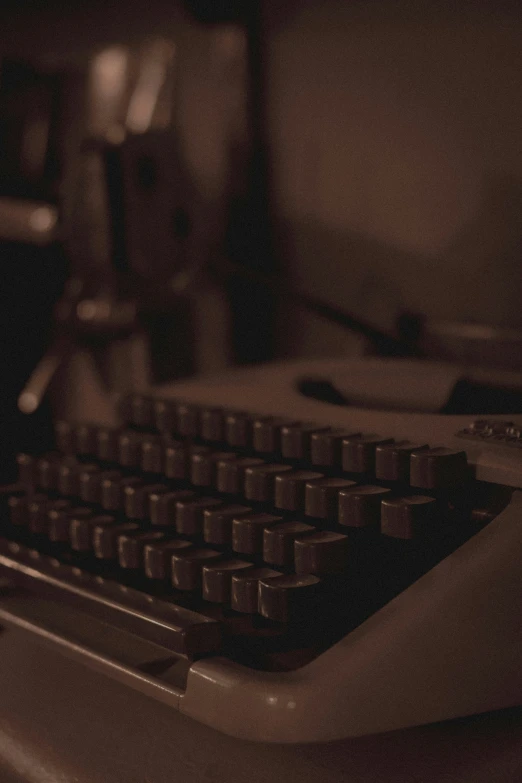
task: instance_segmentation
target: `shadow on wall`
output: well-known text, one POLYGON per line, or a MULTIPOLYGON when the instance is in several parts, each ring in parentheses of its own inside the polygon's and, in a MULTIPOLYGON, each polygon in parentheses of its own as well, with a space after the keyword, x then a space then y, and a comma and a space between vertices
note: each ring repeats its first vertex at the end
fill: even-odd
MULTIPOLYGON (((404 249, 357 231, 339 231, 315 221, 298 222, 280 221, 278 228, 278 241, 284 258, 300 259, 294 282, 297 288, 310 293, 317 293, 317 286, 309 283, 312 278, 318 281, 322 296, 385 328, 392 328, 401 313, 407 311, 425 315, 429 318, 468 321, 501 326, 522 326, 522 310, 517 319, 512 316, 519 310, 520 292, 520 265, 522 253, 522 178, 491 174, 486 183, 481 202, 475 214, 455 232, 440 252, 430 255, 404 249)), ((341 352, 355 352, 360 346, 356 338, 323 321, 315 321, 309 326, 309 316, 282 302, 281 351, 284 355, 309 354, 335 355, 341 352)))

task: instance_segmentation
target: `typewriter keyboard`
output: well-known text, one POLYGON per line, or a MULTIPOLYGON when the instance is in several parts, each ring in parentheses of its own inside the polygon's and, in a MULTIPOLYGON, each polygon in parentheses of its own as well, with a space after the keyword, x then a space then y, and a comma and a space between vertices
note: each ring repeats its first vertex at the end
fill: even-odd
POLYGON ((0 558, 18 568, 22 576, 38 574, 43 591, 78 606, 103 606, 106 617, 117 616, 191 660, 215 653, 260 670, 281 671, 298 668, 320 654, 396 596, 493 519, 510 502, 510 488, 475 481, 464 452, 421 442, 398 441, 376 433, 342 430, 312 423, 132 395, 123 402, 123 428, 115 429, 83 423, 57 422, 55 452, 18 456, 18 484, 5 489, 0 558))

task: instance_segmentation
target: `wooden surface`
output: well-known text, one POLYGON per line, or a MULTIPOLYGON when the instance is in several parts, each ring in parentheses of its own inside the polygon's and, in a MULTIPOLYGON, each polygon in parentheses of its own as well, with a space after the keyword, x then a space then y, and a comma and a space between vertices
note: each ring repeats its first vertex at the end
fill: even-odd
POLYGON ((266 783, 277 779, 283 783, 378 783, 514 783, 522 779, 522 709, 510 710, 382 735, 314 746, 269 746, 237 741, 201 725, 98 674, 29 642, 21 632, 7 631, 0 636, 0 780, 4 783, 189 783, 266 783))

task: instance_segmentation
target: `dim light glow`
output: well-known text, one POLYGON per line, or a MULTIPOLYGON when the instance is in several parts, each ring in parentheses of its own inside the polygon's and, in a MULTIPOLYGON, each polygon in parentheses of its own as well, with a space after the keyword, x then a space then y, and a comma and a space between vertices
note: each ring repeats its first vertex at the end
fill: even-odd
POLYGON ((41 206, 43 207, 38 207, 32 211, 29 217, 29 224, 32 229, 40 233, 45 233, 51 230, 55 227, 57 220, 56 213, 50 207, 41 206))

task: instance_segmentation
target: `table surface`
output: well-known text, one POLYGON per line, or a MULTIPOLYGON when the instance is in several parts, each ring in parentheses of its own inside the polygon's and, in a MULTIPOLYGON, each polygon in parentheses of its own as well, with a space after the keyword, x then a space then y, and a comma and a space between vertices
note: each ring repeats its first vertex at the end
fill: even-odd
POLYGON ((9 629, 0 635, 0 780, 5 783, 168 783, 175 781, 193 783, 273 783, 274 776, 285 783, 332 783, 340 781, 355 783, 432 783, 514 783, 522 780, 522 707, 423 727, 319 745, 297 746, 264 745, 236 740, 204 726, 147 697, 33 642, 25 633, 9 629))

